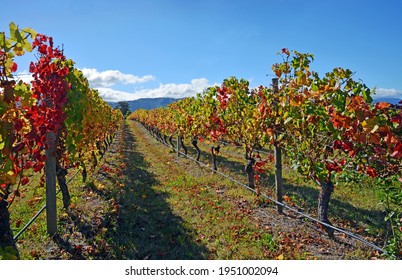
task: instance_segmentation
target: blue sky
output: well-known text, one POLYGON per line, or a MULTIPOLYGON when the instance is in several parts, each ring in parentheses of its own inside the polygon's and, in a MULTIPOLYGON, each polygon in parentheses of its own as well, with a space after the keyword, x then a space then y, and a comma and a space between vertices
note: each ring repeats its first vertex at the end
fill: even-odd
MULTIPOLYGON (((249 79, 251 86, 269 85, 272 77, 271 65, 282 60, 276 53, 282 48, 312 53, 316 56, 311 68, 322 75, 338 66, 356 71, 355 79, 361 79, 371 88, 376 87, 378 95, 402 98, 402 0, 367 1, 355 0, 320 1, 316 0, 259 0, 164 0, 113 0, 50 0, 20 0, 16 1, 4 1, 1 5, 0 31, 8 31, 8 24, 12 21, 21 27, 32 27, 36 31, 53 37, 56 45, 63 45, 67 57, 73 59, 87 77, 92 87, 97 88, 106 101, 132 100, 144 97, 178 97, 191 96, 209 86, 222 83, 223 79, 232 76, 249 79)), ((20 75, 24 77, 24 70, 28 70, 28 61, 35 59, 30 55, 18 60, 20 75)))

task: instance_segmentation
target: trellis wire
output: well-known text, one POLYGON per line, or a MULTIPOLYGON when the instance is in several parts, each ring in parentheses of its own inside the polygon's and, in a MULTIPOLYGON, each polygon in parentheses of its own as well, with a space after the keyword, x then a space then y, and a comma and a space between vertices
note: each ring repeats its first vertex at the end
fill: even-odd
MULTIPOLYGON (((15 242, 23 232, 24 233, 27 228, 33 223, 46 208, 46 203, 31 219, 14 237, 13 238, 15 242)), ((79 170, 77 170, 77 172, 71 177, 70 177, 66 183, 68 184, 79 172, 79 170)), ((61 189, 59 189, 57 193, 57 194, 60 193, 61 189)))

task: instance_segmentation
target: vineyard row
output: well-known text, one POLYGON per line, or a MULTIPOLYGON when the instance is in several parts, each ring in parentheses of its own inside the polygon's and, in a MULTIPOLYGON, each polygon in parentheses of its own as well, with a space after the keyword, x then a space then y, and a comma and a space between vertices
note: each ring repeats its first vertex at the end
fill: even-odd
MULTIPOLYGON (((329 201, 339 174, 352 180, 359 180, 363 175, 376 179, 376 185, 384 194, 384 200, 388 213, 387 219, 392 229, 392 237, 389 241, 388 251, 396 255, 401 254, 402 218, 400 209, 402 208, 402 171, 401 167, 402 151, 402 111, 400 105, 393 105, 385 102, 373 103, 371 90, 361 81, 355 81, 351 70, 338 67, 321 77, 310 68, 315 57, 311 54, 283 49, 280 53, 283 62, 272 65, 272 70, 276 76, 269 87, 263 86, 251 89, 247 80, 231 77, 224 80, 221 86, 210 87, 195 97, 185 98, 171 104, 166 108, 159 108, 151 110, 138 110, 132 113, 130 118, 139 121, 168 141, 176 134, 180 142, 190 141, 198 152, 197 161, 200 155, 197 141, 212 141, 211 153, 215 160, 222 140, 244 148, 245 166, 249 188, 253 189, 268 161, 281 161, 283 151, 290 165, 304 177, 311 180, 319 185, 318 220, 331 226, 328 216, 329 201), (273 149, 275 154, 262 158, 256 151, 260 149, 273 149)), ((282 202, 282 187, 277 185, 277 201, 282 202)), ((280 164, 275 164, 277 168, 275 172, 276 176, 281 176, 280 164)), ((326 227, 328 234, 333 236, 333 229, 326 227)))
MULTIPOLYGON (((87 80, 71 59, 67 59, 60 48, 54 46, 52 37, 37 33, 31 28, 20 29, 16 24, 10 23, 9 34, 0 31, 0 197, 0 251, 19 257, 10 227, 9 208, 15 197, 21 195, 22 186, 29 186, 31 172, 42 174, 40 184, 49 188, 51 181, 54 189, 57 180, 63 196, 63 204, 66 209, 71 202, 66 180, 67 169, 74 167, 81 167, 85 178, 89 167, 96 166, 98 159, 105 151, 123 118, 120 110, 115 110, 100 97, 98 91, 90 88, 87 80), (15 58, 33 52, 37 60, 30 63, 29 70, 33 80, 28 84, 14 76, 18 68, 15 58)), ((56 229, 48 229, 49 234, 54 234, 56 229)), ((55 190, 53 201, 55 205, 55 190)))

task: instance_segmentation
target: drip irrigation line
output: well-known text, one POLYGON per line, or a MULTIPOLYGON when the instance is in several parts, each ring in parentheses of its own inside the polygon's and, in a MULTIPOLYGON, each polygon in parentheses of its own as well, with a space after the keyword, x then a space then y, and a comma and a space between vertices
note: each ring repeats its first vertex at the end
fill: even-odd
MULTIPOLYGON (((46 208, 46 203, 31 219, 14 237, 13 238, 15 242, 23 232, 24 233, 27 228, 33 223, 46 208)), ((71 177, 70 177, 66 183, 67 185, 79 172, 79 170, 77 170, 77 172, 71 177)), ((56 194, 56 195, 60 193, 61 189, 59 187, 59 189, 56 194)))
MULTIPOLYGON (((328 228, 330 228, 346 235, 361 242, 370 247, 387 255, 390 255, 387 251, 376 245, 366 240, 362 237, 352 233, 346 230, 339 228, 327 223, 323 222, 292 207, 284 203, 278 201, 273 198, 263 194, 257 192, 256 190, 241 182, 219 171, 215 170, 206 164, 202 162, 196 160, 195 158, 175 149, 175 151, 184 156, 196 162, 200 165, 209 169, 227 179, 239 185, 240 186, 245 188, 264 198, 269 200, 275 204, 287 209, 290 211, 302 216, 312 221, 320 224, 328 228)), ((168 147, 173 148, 162 141, 159 141, 168 147)))

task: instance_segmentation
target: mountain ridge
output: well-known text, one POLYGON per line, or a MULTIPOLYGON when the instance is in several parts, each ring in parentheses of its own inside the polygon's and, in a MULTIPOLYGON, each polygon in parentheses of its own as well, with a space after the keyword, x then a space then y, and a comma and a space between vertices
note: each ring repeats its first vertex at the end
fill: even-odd
POLYGON ((388 97, 377 97, 377 99, 374 95, 373 100, 374 103, 381 102, 385 102, 396 105, 397 104, 402 100, 402 98, 388 97))
MULTIPOLYGON (((140 109, 144 109, 148 110, 161 107, 165 107, 170 104, 174 102, 179 100, 180 99, 172 98, 167 98, 162 97, 158 98, 143 98, 135 100, 127 101, 126 101, 129 105, 130 111, 133 112, 136 110, 140 109)), ((118 102, 108 102, 108 104, 110 104, 115 109, 118 104, 118 102)))

